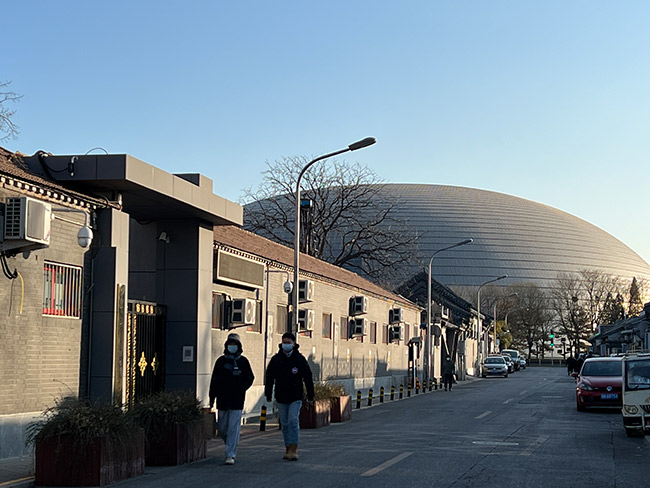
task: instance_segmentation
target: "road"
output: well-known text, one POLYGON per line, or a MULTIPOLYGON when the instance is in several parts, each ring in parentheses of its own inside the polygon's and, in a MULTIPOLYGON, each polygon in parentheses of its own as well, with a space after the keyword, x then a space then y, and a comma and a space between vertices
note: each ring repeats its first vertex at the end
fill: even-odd
POLYGON ((149 470, 144 476, 120 483, 123 487, 253 487, 298 486, 321 487, 393 487, 397 486, 476 487, 512 487, 587 486, 596 487, 647 486, 646 472, 650 455, 650 442, 642 438, 626 438, 619 412, 576 412, 574 383, 563 368, 532 368, 503 378, 480 379, 457 385, 451 393, 440 390, 353 412, 353 421, 315 430, 301 430, 300 459, 297 463, 282 461, 283 447, 280 433, 276 430, 242 438, 236 466, 223 466, 221 455, 183 467, 149 470))

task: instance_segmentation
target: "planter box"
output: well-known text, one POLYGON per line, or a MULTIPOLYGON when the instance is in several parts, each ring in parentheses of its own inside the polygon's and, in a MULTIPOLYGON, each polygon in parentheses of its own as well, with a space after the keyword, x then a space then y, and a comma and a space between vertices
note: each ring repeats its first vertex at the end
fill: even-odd
POLYGON ((330 421, 330 399, 318 400, 309 405, 305 402, 303 402, 300 413, 300 428, 304 429, 317 428, 329 425, 330 421))
POLYGON ((146 445, 146 451, 145 462, 147 466, 170 466, 183 464, 206 458, 207 444, 203 417, 193 422, 178 424, 172 424, 160 439, 148 439, 146 445))
POLYGON ((143 430, 138 430, 133 436, 132 440, 122 446, 115 442, 108 436, 95 438, 89 447, 80 450, 76 444, 76 440, 71 437, 61 437, 37 442, 35 457, 36 463, 35 484, 39 486, 101 486, 124 479, 144 474, 145 440, 143 430))
POLYGON ((330 398, 330 418, 331 422, 342 422, 346 421, 351 420, 352 414, 352 407, 351 396, 347 395, 347 396, 334 397, 330 398))

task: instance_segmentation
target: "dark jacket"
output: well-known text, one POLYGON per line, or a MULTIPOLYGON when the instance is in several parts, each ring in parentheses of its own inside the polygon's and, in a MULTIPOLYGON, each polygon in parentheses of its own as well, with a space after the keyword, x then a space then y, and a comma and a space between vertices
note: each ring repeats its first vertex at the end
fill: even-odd
POLYGON ((446 361, 448 360, 444 360, 442 365, 441 372, 442 375, 453 375, 455 371, 455 366, 453 361, 452 360, 446 361))
POLYGON ((223 356, 219 357, 215 363, 212 374, 209 393, 211 407, 216 397, 218 410, 242 410, 244 406, 245 394, 246 390, 253 384, 254 376, 249 362, 246 357, 239 355, 224 354, 223 356))
POLYGON ((296 344, 290 356, 288 356, 281 350, 272 357, 267 368, 266 373, 265 395, 268 401, 271 401, 274 384, 275 386, 275 398, 278 403, 290 403, 303 399, 303 381, 307 392, 307 399, 313 402, 314 396, 314 387, 311 369, 306 359, 298 350, 299 346, 296 344))

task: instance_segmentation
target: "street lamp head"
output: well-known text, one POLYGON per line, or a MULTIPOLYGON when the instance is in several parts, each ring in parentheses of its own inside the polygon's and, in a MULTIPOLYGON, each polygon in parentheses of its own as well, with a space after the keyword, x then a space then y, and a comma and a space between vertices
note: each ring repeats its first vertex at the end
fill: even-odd
POLYGON ((462 245, 468 244, 473 242, 473 240, 474 239, 470 238, 468 239, 467 239, 458 243, 459 246, 462 245))
POLYGON ((376 139, 372 137, 369 137, 351 144, 348 147, 349 151, 353 151, 372 145, 376 143, 376 139))

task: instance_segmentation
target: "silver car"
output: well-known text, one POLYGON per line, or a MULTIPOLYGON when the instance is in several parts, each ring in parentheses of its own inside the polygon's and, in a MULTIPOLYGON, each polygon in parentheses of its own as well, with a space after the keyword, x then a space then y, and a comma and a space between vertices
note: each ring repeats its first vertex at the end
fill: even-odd
POLYGON ((505 358, 501 356, 488 356, 484 361, 482 367, 482 377, 484 378, 489 375, 496 375, 506 377, 508 377, 509 370, 505 358))

